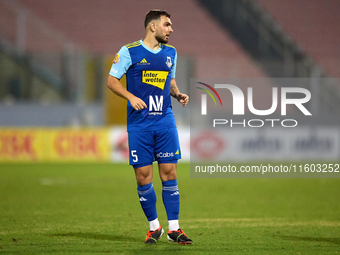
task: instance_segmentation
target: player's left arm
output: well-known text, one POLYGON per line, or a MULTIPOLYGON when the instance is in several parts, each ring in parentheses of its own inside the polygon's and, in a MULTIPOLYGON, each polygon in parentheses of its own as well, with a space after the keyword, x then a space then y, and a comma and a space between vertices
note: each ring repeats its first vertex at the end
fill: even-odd
POLYGON ((177 86, 175 78, 172 78, 170 84, 170 95, 177 99, 182 105, 184 107, 188 104, 189 100, 189 96, 185 94, 180 92, 177 86))

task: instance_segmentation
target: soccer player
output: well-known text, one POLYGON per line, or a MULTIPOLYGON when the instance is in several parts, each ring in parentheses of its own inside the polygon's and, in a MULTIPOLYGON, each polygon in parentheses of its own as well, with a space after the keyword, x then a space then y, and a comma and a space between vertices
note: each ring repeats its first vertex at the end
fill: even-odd
POLYGON ((153 186, 153 161, 157 161, 159 173, 162 183, 162 196, 168 219, 169 230, 167 240, 184 244, 191 244, 192 242, 179 226, 179 218, 180 198, 177 183, 177 162, 181 155, 178 134, 171 104, 171 96, 178 100, 184 108, 188 103, 190 98, 185 94, 180 93, 175 80, 177 53, 175 48, 167 44, 169 38, 173 31, 169 13, 161 10, 152 10, 145 16, 145 23, 146 35, 144 39, 123 46, 115 57, 109 74, 107 87, 114 93, 127 100, 127 125, 129 149, 129 164, 133 166, 137 182, 137 189, 141 206, 149 222, 150 229, 146 235, 145 243, 156 243, 163 235, 164 231, 159 222, 156 209, 156 196, 153 186), (119 81, 126 73, 127 90, 119 81))

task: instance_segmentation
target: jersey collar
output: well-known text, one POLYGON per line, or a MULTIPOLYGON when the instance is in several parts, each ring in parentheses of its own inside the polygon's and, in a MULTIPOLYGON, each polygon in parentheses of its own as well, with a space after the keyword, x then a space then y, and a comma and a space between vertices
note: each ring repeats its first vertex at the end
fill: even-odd
POLYGON ((151 49, 145 45, 142 39, 141 38, 140 42, 143 47, 150 52, 155 54, 159 53, 162 49, 163 48, 163 44, 160 45, 160 46, 156 51, 151 49))

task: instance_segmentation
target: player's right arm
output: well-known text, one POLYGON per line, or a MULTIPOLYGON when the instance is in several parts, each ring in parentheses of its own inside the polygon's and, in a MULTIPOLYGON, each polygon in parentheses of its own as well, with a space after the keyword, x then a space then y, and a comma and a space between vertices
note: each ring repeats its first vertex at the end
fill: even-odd
POLYGON ((110 71, 108 79, 107 86, 112 92, 121 97, 129 101, 131 105, 135 110, 139 110, 147 108, 145 102, 131 93, 121 84, 120 80, 130 67, 131 65, 131 58, 128 50, 124 45, 116 55, 114 59, 113 64, 110 71))
POLYGON ((129 101, 132 107, 136 110, 140 110, 146 108, 147 108, 147 106, 144 101, 139 98, 135 96, 131 93, 125 89, 125 88, 117 78, 113 76, 109 75, 108 79, 107 86, 112 92, 121 97, 129 101))

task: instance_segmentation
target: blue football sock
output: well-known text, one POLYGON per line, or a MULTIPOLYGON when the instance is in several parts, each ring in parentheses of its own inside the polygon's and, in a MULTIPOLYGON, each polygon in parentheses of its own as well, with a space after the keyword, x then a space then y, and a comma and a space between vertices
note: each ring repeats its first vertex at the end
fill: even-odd
POLYGON ((162 196, 168 219, 168 221, 173 220, 178 220, 179 216, 180 202, 180 198, 177 184, 177 180, 169 180, 171 181, 166 181, 162 182, 163 187, 162 190, 162 196))
POLYGON ((140 199, 140 203, 145 214, 149 222, 154 220, 158 218, 157 214, 156 205, 156 200, 157 200, 155 192, 153 186, 152 182, 148 184, 141 186, 137 185, 138 194, 140 199))

